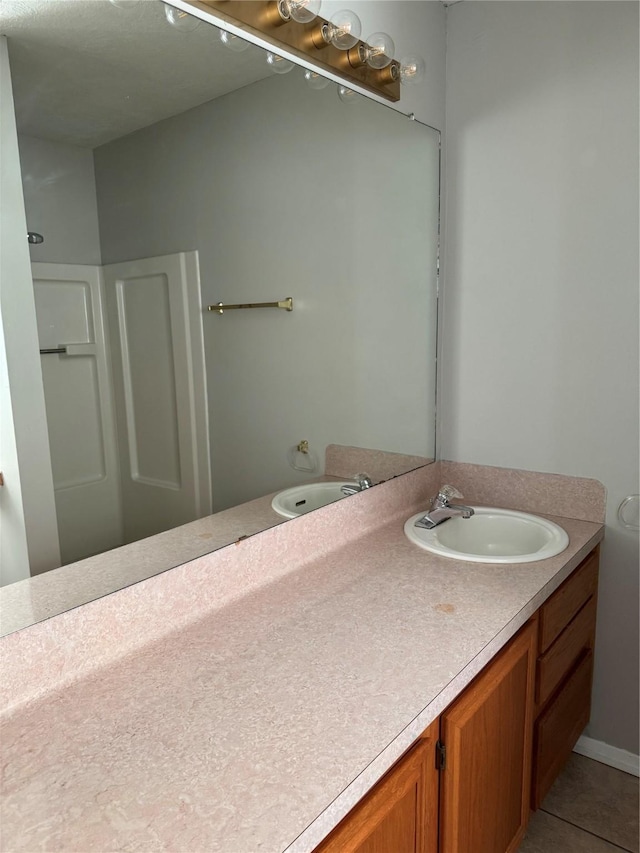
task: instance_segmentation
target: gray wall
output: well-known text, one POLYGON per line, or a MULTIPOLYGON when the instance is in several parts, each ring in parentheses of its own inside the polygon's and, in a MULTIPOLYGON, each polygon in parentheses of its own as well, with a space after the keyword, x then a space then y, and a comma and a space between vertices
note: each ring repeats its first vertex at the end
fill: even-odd
POLYGON ((348 106, 339 101, 334 85, 320 92, 309 91, 299 70, 285 77, 268 79, 95 150, 103 262, 108 263, 193 249, 199 250, 203 303, 271 301, 293 296, 294 313, 257 311, 204 315, 212 446, 214 505, 217 510, 299 481, 301 476, 286 466, 287 449, 305 437, 321 458, 328 442, 430 456, 433 449, 434 399, 435 283, 438 201, 438 134, 366 100, 348 106))
POLYGON ((463 2, 448 9, 447 106, 447 237, 444 339, 445 368, 442 455, 447 459, 593 477, 603 482, 608 491, 607 527, 602 559, 593 714, 589 735, 614 746, 638 753, 638 535, 619 526, 615 509, 626 495, 639 492, 638 473, 638 3, 621 2, 463 2))
POLYGON ((83 264, 101 264, 93 154, 90 149, 24 136, 19 136, 19 145, 23 187, 28 230, 40 233, 45 237, 45 243, 30 246, 31 260, 41 262, 83 264))

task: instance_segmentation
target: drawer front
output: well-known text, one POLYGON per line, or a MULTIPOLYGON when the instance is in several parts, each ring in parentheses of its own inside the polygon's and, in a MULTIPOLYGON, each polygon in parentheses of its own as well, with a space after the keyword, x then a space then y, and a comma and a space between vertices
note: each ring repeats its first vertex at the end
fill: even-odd
POLYGON ((541 607, 540 614, 539 651, 544 653, 593 594, 595 595, 597 588, 599 551, 596 549, 541 607))
POLYGON ((590 650, 583 658, 558 695, 536 722, 534 736, 534 755, 532 789, 532 808, 538 808, 569 756, 578 738, 589 720, 593 663, 593 654, 590 650))
POLYGON ((547 651, 539 658, 537 671, 536 688, 536 704, 540 707, 545 703, 584 651, 593 648, 596 616, 596 599, 593 595, 547 651))

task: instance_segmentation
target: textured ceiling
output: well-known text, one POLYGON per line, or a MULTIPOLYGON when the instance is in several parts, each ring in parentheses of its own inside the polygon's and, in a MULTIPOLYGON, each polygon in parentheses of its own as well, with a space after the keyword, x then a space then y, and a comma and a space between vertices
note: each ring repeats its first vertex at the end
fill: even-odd
POLYGON ((161 0, 129 0, 122 9, 107 0, 0 0, 0 34, 7 35, 19 133, 92 148, 270 75, 261 50, 254 47, 236 54, 220 44, 217 28, 202 22, 192 32, 182 32, 167 23, 161 0))

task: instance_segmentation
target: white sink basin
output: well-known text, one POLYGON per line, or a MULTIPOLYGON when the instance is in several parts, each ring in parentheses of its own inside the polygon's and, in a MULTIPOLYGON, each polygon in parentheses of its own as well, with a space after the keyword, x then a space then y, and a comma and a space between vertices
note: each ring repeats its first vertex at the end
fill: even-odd
POLYGON ((330 482, 310 483, 290 488, 275 495, 272 501, 272 508, 280 515, 287 518, 293 518, 341 499, 346 496, 340 491, 343 485, 358 486, 357 481, 345 480, 344 481, 330 482))
POLYGON ((559 554, 567 547, 569 540, 567 533, 558 525, 535 515, 503 509, 474 506, 475 514, 468 519, 456 517, 447 520, 430 530, 414 526, 415 522, 425 516, 425 511, 414 515, 405 522, 404 531, 410 541, 431 553, 460 560, 483 563, 521 563, 542 560, 559 554))

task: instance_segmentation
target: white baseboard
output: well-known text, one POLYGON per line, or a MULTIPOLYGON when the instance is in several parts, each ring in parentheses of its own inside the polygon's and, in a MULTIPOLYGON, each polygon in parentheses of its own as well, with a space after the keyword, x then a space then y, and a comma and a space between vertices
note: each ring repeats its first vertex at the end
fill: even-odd
POLYGON ((635 776, 640 776, 640 756, 585 736, 581 736, 575 746, 573 751, 584 756, 598 761, 635 776))

